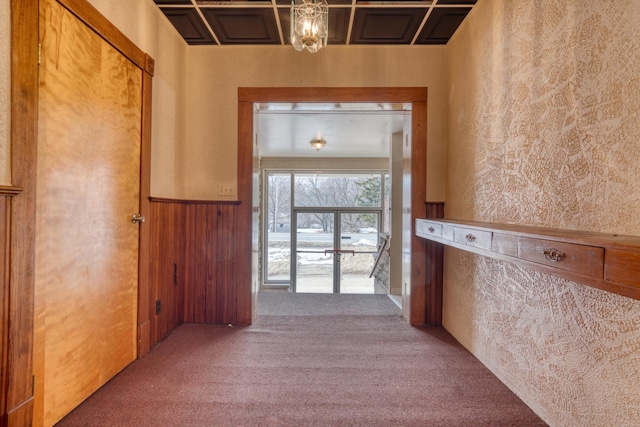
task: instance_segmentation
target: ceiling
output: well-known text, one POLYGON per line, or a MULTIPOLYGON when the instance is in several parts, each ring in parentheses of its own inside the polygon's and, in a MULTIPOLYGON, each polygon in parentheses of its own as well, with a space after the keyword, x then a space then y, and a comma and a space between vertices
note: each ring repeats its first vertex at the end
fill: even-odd
POLYGON ((261 157, 274 157, 278 158, 297 157, 348 158, 389 158, 392 133, 403 131, 404 118, 411 113, 401 104, 350 103, 346 104, 318 103, 270 103, 255 105, 255 113, 257 117, 258 139, 261 157), (324 138, 328 143, 318 152, 309 144, 313 138, 324 138))
MULTIPOLYGON (((477 0, 395 0, 391 1, 329 0, 329 45, 441 45, 446 44, 477 0)), ((178 0, 153 0, 189 45, 284 45, 289 44, 290 0, 248 0, 244 1, 178 0)))

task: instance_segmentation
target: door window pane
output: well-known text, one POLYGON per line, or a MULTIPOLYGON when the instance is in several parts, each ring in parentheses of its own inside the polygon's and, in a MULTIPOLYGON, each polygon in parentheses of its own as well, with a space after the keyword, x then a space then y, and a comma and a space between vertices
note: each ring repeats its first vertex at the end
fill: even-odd
POLYGON ((295 206, 300 207, 380 207, 382 202, 381 197, 381 190, 382 174, 306 174, 296 173, 295 178, 295 206))
POLYGON ((291 241, 290 237, 291 227, 291 174, 285 174, 269 173, 267 176, 268 181, 267 194, 267 231, 266 236, 267 256, 266 281, 289 281, 290 277, 291 241))

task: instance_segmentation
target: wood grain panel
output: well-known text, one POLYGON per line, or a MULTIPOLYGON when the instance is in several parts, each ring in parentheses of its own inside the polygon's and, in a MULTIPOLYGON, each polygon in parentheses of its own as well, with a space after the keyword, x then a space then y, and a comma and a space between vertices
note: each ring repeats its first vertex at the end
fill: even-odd
POLYGON ((426 248, 425 241, 417 237, 412 231, 417 218, 426 218, 426 207, 425 203, 426 189, 427 107, 427 103, 425 99, 423 102, 413 102, 411 116, 411 139, 410 176, 411 190, 410 201, 411 219, 409 224, 411 255, 411 281, 410 324, 415 325, 423 325, 426 321, 426 307, 425 302, 427 297, 425 285, 426 281, 426 248))
POLYGON ((237 285, 238 323, 245 325, 251 324, 255 316, 256 307, 253 301, 258 291, 252 288, 253 273, 252 258, 253 205, 255 201, 253 189, 254 161, 254 127, 253 102, 243 102, 238 104, 238 124, 239 142, 238 151, 238 170, 237 175, 238 187, 238 199, 243 202, 238 206, 238 220, 239 226, 237 230, 237 267, 238 272, 237 285))
POLYGON ((56 0, 72 13, 87 26, 91 28, 113 47, 135 64, 139 69, 145 69, 147 55, 140 49, 119 30, 94 7, 86 0, 56 0))
POLYGON ((5 382, 1 385, 3 405, 2 420, 8 419, 11 425, 31 425, 33 402, 32 374, 33 370, 33 334, 35 213, 37 137, 38 57, 38 5, 32 0, 11 0, 11 161, 12 185, 23 188, 23 193, 12 200, 10 224, 10 239, 11 255, 9 269, 9 296, 8 315, 2 320, 9 322, 8 337, 9 345, 3 364, 5 371, 5 382))
MULTIPOLYGON (((431 326, 440 326, 442 323, 443 299, 443 269, 444 249, 444 245, 431 241, 427 241, 425 249, 426 269, 425 294, 425 324, 431 326)), ((426 218, 431 219, 440 219, 444 218, 444 203, 440 202, 426 202, 426 218)))
POLYGON ((605 250, 605 280, 621 284, 640 288, 640 252, 613 250, 605 250))
POLYGON ((178 203, 154 203, 150 217, 150 221, 152 225, 151 277, 150 281, 153 285, 148 306, 150 311, 148 316, 153 319, 150 341, 153 346, 158 343, 183 322, 184 288, 183 284, 184 258, 184 207, 178 203), (159 314, 156 313, 156 301, 161 301, 161 309, 159 314))
POLYGON ((151 275, 152 291, 149 302, 151 319, 155 319, 151 334, 151 346, 156 344, 183 322, 198 323, 238 324, 237 286, 239 273, 237 260, 239 243, 238 203, 186 200, 152 199, 151 206, 151 275), (155 300, 161 300, 161 315, 155 315, 155 300), (174 281, 174 262, 177 262, 177 285, 174 281))
POLYGON ((7 377, 7 359, 9 344, 8 340, 9 326, 9 294, 10 290, 9 285, 10 257, 9 257, 11 241, 10 229, 11 225, 10 220, 10 197, 0 197, 0 228, 2 232, 0 235, 0 282, 1 286, 0 291, 0 317, 2 320, 2 326, 0 330, 0 371, 0 383, 2 386, 2 399, 0 399, 0 414, 6 414, 5 388, 7 377))
POLYGON ((137 353, 138 225, 131 223, 131 215, 139 210, 142 71, 54 0, 41 2, 42 52, 38 157, 36 268, 36 297, 39 307, 43 307, 42 341, 37 343, 43 350, 44 363, 41 392, 44 396, 44 425, 52 425, 132 361, 137 353))
MULTIPOLYGON (((150 281, 151 255, 151 225, 147 222, 140 225, 139 241, 138 303, 137 357, 142 357, 151 349, 151 320, 150 305, 151 285, 150 281)), ((140 154, 140 184, 139 213, 147 218, 151 217, 150 191, 151 149, 152 92, 154 62, 152 58, 147 55, 145 63, 145 71, 142 75, 142 126, 140 154)))
POLYGON ((241 245, 237 238, 238 218, 237 220, 238 211, 237 207, 232 205, 218 205, 218 218, 216 234, 216 259, 215 263, 216 275, 216 291, 215 304, 211 301, 206 301, 209 306, 207 312, 207 323, 225 323, 238 324, 238 309, 236 302, 238 279, 237 281, 238 272, 236 259, 240 255, 238 250, 241 245), (212 314, 211 309, 215 310, 212 314))
POLYGON ((552 267, 588 275, 593 277, 600 278, 604 278, 604 249, 599 247, 574 244, 520 236, 518 239, 518 257, 530 261, 547 265, 552 267), (550 251, 559 251, 563 254, 560 260, 554 260, 545 253, 550 251))

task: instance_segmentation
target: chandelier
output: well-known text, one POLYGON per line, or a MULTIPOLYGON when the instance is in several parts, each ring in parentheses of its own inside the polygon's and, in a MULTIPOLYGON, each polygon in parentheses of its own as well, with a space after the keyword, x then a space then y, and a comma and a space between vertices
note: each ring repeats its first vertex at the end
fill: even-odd
POLYGON ((300 51, 306 48, 311 52, 316 52, 327 44, 328 32, 328 5, 326 0, 292 0, 291 14, 290 35, 291 43, 296 50, 300 51))

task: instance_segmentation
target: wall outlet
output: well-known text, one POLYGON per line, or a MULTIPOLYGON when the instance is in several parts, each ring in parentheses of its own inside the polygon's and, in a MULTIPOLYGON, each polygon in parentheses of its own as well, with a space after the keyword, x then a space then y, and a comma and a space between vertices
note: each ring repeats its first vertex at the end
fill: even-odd
POLYGON ((235 193, 235 186, 231 184, 220 184, 218 190, 218 195, 223 196, 233 196, 235 193))

